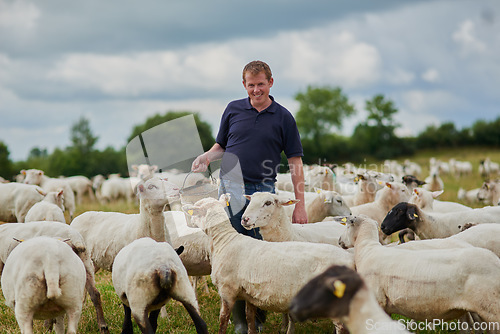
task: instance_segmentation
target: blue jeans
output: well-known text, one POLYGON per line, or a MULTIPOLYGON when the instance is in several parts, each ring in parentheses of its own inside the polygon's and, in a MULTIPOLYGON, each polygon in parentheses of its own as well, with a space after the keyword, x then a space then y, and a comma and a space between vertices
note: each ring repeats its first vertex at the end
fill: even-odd
POLYGON ((259 232, 259 228, 255 228, 250 230, 245 229, 241 224, 241 219, 244 212, 249 203, 249 201, 242 195, 251 195, 256 192, 268 192, 275 193, 275 185, 273 181, 265 181, 261 183, 252 183, 246 182, 242 184, 238 182, 227 181, 221 180, 221 185, 219 188, 219 196, 225 192, 231 194, 230 206, 226 209, 231 223, 237 232, 258 239, 262 240, 262 237, 259 232))

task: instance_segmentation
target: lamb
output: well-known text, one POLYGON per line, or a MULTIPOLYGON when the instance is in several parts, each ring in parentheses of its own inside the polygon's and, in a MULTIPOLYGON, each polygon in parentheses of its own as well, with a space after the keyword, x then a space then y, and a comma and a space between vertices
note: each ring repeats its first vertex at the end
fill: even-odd
POLYGON ((331 266, 326 271, 309 281, 298 293, 293 299, 290 308, 290 316, 297 321, 319 318, 328 318, 337 319, 343 322, 351 333, 374 333, 378 331, 382 333, 408 333, 402 324, 392 320, 379 305, 372 291, 369 290, 361 276, 353 270, 343 266, 331 266))
POLYGON ((482 186, 479 190, 477 194, 477 196, 478 200, 487 202, 492 203, 493 206, 498 206, 500 202, 500 180, 495 180, 497 181, 485 181, 482 186))
POLYGON ((74 195, 72 190, 69 184, 66 180, 61 179, 51 178, 45 176, 43 171, 36 169, 30 169, 28 170, 22 170, 21 173, 27 176, 24 181, 25 184, 29 184, 38 185, 47 192, 52 191, 59 191, 60 189, 64 190, 65 200, 65 206, 69 213, 71 222, 76 207, 74 195))
POLYGON ((487 223, 500 223, 500 207, 487 207, 464 211, 444 213, 425 212, 415 205, 405 202, 401 202, 394 206, 387 215, 382 222, 381 229, 385 234, 389 234, 404 228, 411 228, 421 239, 444 238, 459 233, 462 227, 467 223, 476 223, 480 224, 487 223))
POLYGON ((354 247, 356 270, 364 279, 367 285, 374 293, 379 303, 388 314, 397 313, 416 320, 436 319, 451 320, 463 316, 467 311, 476 313, 485 321, 498 321, 500 317, 500 305, 497 300, 500 293, 500 259, 489 250, 474 247, 443 249, 438 252, 434 250, 411 250, 382 246, 378 240, 378 223, 367 216, 352 216, 346 219, 347 225, 346 233, 341 237, 340 243, 345 248, 354 247))
POLYGON ((463 205, 459 203, 448 201, 439 201, 434 199, 443 193, 443 191, 436 191, 432 192, 422 188, 414 188, 412 196, 408 202, 417 205, 421 209, 425 211, 445 213, 446 212, 452 212, 472 210, 470 207, 463 205))
POLYGON ((93 182, 88 178, 84 176, 78 175, 76 176, 71 176, 64 179, 68 182, 73 191, 76 201, 78 205, 82 204, 83 199, 86 194, 90 200, 94 202, 95 198, 93 188, 93 182))
POLYGON ((15 310, 16 318, 22 333, 33 333, 33 319, 49 319, 56 318, 55 332, 59 334, 64 334, 64 313, 68 316, 68 333, 76 334, 85 296, 85 285, 86 275, 84 266, 78 257, 65 242, 48 237, 41 236, 23 242, 13 250, 6 261, 1 280, 2 291, 5 297, 6 305, 15 310))
POLYGON ((120 250, 116 256, 113 265, 112 279, 115 290, 123 304, 125 314, 122 333, 133 333, 131 317, 132 315, 143 333, 156 333, 157 327, 157 320, 161 307, 167 303, 171 298, 182 303, 194 322, 197 333, 208 333, 207 327, 200 315, 195 293, 189 281, 187 273, 178 255, 171 245, 165 242, 159 242, 147 237, 135 240, 120 250))
POLYGON ((0 183, 0 221, 9 222, 17 222, 24 223, 26 215, 31 207, 44 199, 44 191, 39 186, 23 184, 14 182, 10 183, 0 183))
POLYGON ((333 222, 321 222, 306 224, 292 224, 290 219, 286 214, 284 207, 295 204, 299 201, 289 198, 281 198, 277 195, 265 192, 257 192, 252 195, 244 196, 251 201, 243 214, 241 223, 243 227, 249 230, 253 228, 259 227, 263 240, 275 242, 288 241, 300 241, 322 243, 338 246, 338 240, 340 236, 344 231, 344 226, 333 222))
POLYGON ((41 222, 13 223, 0 225, 0 274, 1 274, 5 263, 11 251, 20 244, 14 238, 21 240, 25 240, 40 236, 46 236, 60 238, 68 243, 81 260, 84 265, 86 272, 86 288, 95 307, 97 320, 101 334, 105 334, 109 333, 107 324, 104 318, 100 294, 95 285, 94 270, 82 236, 74 229, 66 223, 43 221, 41 222))
POLYGON ((64 202, 63 189, 58 192, 51 192, 47 193, 45 197, 42 201, 35 204, 31 207, 27 214, 25 218, 25 222, 44 221, 56 221, 66 223, 64 212, 64 202))
POLYGON ((162 242, 166 241, 170 243, 170 238, 166 229, 163 210, 170 200, 179 197, 179 188, 166 180, 157 177, 153 177, 145 181, 141 181, 137 187, 140 200, 140 214, 127 214, 115 212, 104 212, 88 211, 76 217, 71 224, 83 237, 97 272, 99 268, 111 271, 115 256, 122 248, 134 240, 143 237, 150 237, 157 241, 162 242))
MULTIPOLYGON (((353 269, 353 257, 349 253, 331 245, 297 242, 274 243, 255 239, 239 234, 231 225, 224 207, 229 200, 229 196, 223 194, 219 201, 211 198, 202 199, 190 207, 193 212, 192 221, 204 231, 212 240, 212 282, 217 286, 221 300, 220 324, 219 333, 226 332, 231 309, 237 299, 245 299, 247 303, 247 322, 249 326, 249 333, 255 333, 255 307, 274 312, 287 312, 289 304, 292 298, 306 282, 333 264, 345 265, 353 269), (271 265, 273 270, 268 270, 271 265)), ((293 333, 293 321, 289 321, 288 333, 293 333)))

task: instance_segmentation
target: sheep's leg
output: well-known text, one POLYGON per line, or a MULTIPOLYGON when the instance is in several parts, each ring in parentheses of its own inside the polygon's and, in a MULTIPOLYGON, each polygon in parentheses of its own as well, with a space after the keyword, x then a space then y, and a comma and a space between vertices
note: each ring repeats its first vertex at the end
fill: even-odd
POLYGON ((246 304, 246 320, 248 328, 248 332, 249 334, 253 334, 257 333, 256 328, 255 322, 256 312, 256 306, 247 301, 246 304))
POLYGON ((122 328, 122 334, 133 334, 133 328, 131 310, 127 305, 123 304, 124 310, 124 320, 122 328))
POLYGON ((156 310, 154 310, 150 312, 149 319, 149 321, 153 330, 153 331, 155 334, 158 326, 158 317, 160 313, 160 309, 156 310))
POLYGON ((280 332, 285 333, 289 325, 289 319, 290 319, 287 313, 282 313, 282 325, 280 331, 280 332))
POLYGON ((15 316, 19 326, 22 334, 33 334, 33 312, 28 311, 21 308, 19 303, 18 302, 15 306, 15 316))
MULTIPOLYGON (((54 329, 56 334, 63 334, 65 333, 64 320, 64 315, 60 316, 55 319, 55 324, 54 329)), ((72 332, 69 331, 69 325, 68 328, 68 334, 72 334, 76 333, 76 329, 72 332)))
POLYGON ((198 334, 208 334, 208 330, 207 326, 205 322, 201 317, 199 313, 195 307, 191 304, 187 302, 181 302, 194 322, 195 327, 198 334))
POLYGON ((226 333, 229 320, 234 303, 234 301, 230 302, 227 301, 221 298, 221 308, 219 318, 219 334, 224 334, 226 333))
MULTIPOLYGON (((68 323, 67 334, 76 334, 77 332, 78 327, 78 323, 80 319, 82 311, 82 308, 77 306, 73 309, 67 310, 68 323)), ((64 332, 64 318, 61 318, 61 319, 63 323, 63 334, 64 332)), ((55 321, 59 321, 58 319, 55 321)))
POLYGON ((101 334, 109 334, 108 326, 104 317, 102 306, 102 302, 100 294, 98 290, 95 285, 95 277, 93 273, 91 268, 86 268, 87 273, 86 274, 86 289, 90 296, 91 300, 94 305, 96 312, 97 320, 101 334))
POLYGON ((290 317, 289 314, 287 314, 288 318, 288 325, 287 334, 294 334, 295 330, 295 325, 293 321, 290 317))

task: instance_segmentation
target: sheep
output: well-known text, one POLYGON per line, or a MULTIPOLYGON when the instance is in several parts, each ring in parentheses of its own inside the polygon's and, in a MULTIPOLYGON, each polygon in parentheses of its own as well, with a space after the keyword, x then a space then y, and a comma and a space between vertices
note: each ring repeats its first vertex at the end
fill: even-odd
POLYGON ((10 183, 0 184, 0 221, 9 222, 17 222, 24 223, 26 215, 31 207, 44 199, 44 191, 39 186, 23 184, 14 182, 10 183))
POLYGON ((103 181, 100 190, 97 194, 98 200, 103 204, 120 199, 124 199, 128 202, 132 202, 134 195, 134 188, 136 179, 124 178, 118 176, 114 176, 116 177, 111 177, 103 181))
POLYGON ((422 188, 414 188, 412 196, 408 202, 417 205, 421 209, 425 211, 445 213, 446 212, 452 212, 472 210, 472 208, 459 203, 448 201, 441 201, 434 199, 443 193, 443 191, 436 191, 432 192, 422 188))
POLYGON ((45 175, 43 171, 36 169, 30 169, 28 170, 22 170, 21 173, 27 176, 24 181, 25 184, 29 184, 38 185, 46 191, 59 191, 60 189, 64 190, 65 202, 65 206, 69 213, 70 221, 73 219, 73 215, 76 207, 74 195, 72 189, 67 181, 62 179, 50 178, 45 175))
POLYGON ((406 175, 402 177, 402 183, 404 183, 407 187, 410 192, 412 192, 414 188, 420 187, 421 186, 425 184, 425 181, 420 180, 416 177, 412 175, 406 175))
POLYGON ((411 195, 405 185, 401 183, 391 182, 386 182, 384 187, 380 190, 375 201, 356 206, 351 207, 351 211, 353 215, 365 214, 381 223, 387 213, 394 205, 404 200, 408 200, 411 195))
POLYGON ((64 242, 50 237, 40 236, 23 242, 12 251, 6 261, 1 279, 2 291, 5 297, 6 305, 15 310, 15 316, 22 333, 33 333, 33 319, 49 319, 56 318, 55 332, 59 334, 64 334, 64 313, 68 316, 68 333, 76 334, 84 302, 86 274, 84 265, 70 247, 64 242))
MULTIPOLYGON (((478 195, 480 188, 477 188, 469 190, 468 191, 460 187, 457 193, 457 199, 468 203, 477 203, 479 202, 478 195)), ((484 204, 487 204, 487 201, 483 201, 484 204)))
MULTIPOLYGON (((330 244, 338 246, 338 239, 345 229, 342 225, 332 222, 321 222, 306 224, 292 224, 290 218, 286 215, 284 207, 295 204, 299 201, 291 198, 281 198, 277 195, 265 192, 257 192, 252 195, 244 195, 250 202, 243 214, 241 222, 242 226, 249 230, 259 227, 263 240, 275 242, 288 241, 301 241, 330 244)), ((348 211, 347 215, 351 214, 348 211)))
MULTIPOLYGON (((322 221, 327 217, 341 215, 349 215, 351 211, 349 207, 345 202, 342 196, 333 190, 330 191, 316 188, 316 192, 304 192, 304 197, 308 222, 311 223, 322 221)), ((277 191, 276 194, 280 197, 287 200, 295 198, 295 193, 284 191, 277 191)), ((289 218, 292 219, 293 211, 293 206, 285 206, 285 211, 289 218)))
POLYGON ((145 181, 141 181, 137 188, 140 201, 140 214, 127 214, 115 212, 104 212, 88 211, 76 217, 71 224, 83 237, 85 241, 96 270, 101 269, 112 271, 113 260, 118 252, 125 246, 134 240, 143 237, 151 237, 158 241, 166 241, 170 243, 170 238, 166 229, 163 209, 170 199, 178 197, 179 188, 166 180, 157 177, 153 177, 145 181))
MULTIPOLYGON (((219 333, 226 332, 231 309, 237 299, 243 299, 247 301, 247 321, 250 333, 255 333, 255 307, 274 312, 287 312, 289 304, 292 298, 306 282, 333 264, 345 265, 354 269, 352 254, 332 245, 298 242, 286 242, 280 243, 268 242, 251 238, 238 233, 231 225, 227 214, 224 208, 229 201, 229 196, 223 194, 219 201, 211 198, 203 199, 186 208, 193 210, 192 222, 202 229, 212 240, 212 282, 217 286, 221 299, 220 324, 219 333), (273 270, 268 270, 271 265, 273 270)), ((288 333, 292 333, 294 327, 293 322, 289 321, 288 333)))
POLYGON ((439 174, 439 168, 436 166, 431 166, 430 173, 430 175, 425 179, 425 183, 422 187, 430 191, 436 191, 443 190, 444 188, 444 184, 439 174))
POLYGON ((88 178, 84 176, 79 175, 75 176, 65 177, 65 179, 69 184, 74 194, 76 201, 78 205, 82 204, 83 199, 86 194, 91 201, 94 201, 95 199, 93 188, 93 182, 88 178))
POLYGON ((443 249, 438 252, 434 250, 411 250, 383 246, 378 242, 378 223, 367 216, 353 216, 345 218, 347 225, 346 231, 339 242, 343 248, 354 247, 356 269, 374 293, 379 303, 388 314, 395 313, 417 320, 435 319, 450 320, 460 317, 468 311, 476 313, 485 321, 498 321, 500 317, 500 305, 497 300, 500 295, 500 259, 489 250, 473 247, 443 249))
POLYGON ((135 240, 121 249, 116 256, 113 265, 112 279, 115 290, 123 304, 125 314, 122 333, 133 333, 131 318, 133 316, 142 333, 156 333, 157 325, 157 320, 161 307, 167 303, 171 298, 182 303, 194 322, 197 333, 208 333, 207 326, 200 315, 195 293, 189 282, 187 273, 175 250, 167 242, 158 242, 150 238, 146 237, 135 240))
POLYGON ((444 213, 425 212, 413 203, 401 202, 394 206, 389 212, 382 222, 381 229, 385 234, 389 234, 404 228, 411 228, 421 239, 444 238, 459 233, 462 227, 467 223, 500 223, 500 207, 486 207, 472 210, 444 213))
POLYGON ((403 162, 403 173, 407 174, 405 175, 409 175, 420 176, 422 173, 422 168, 418 163, 410 161, 411 160, 407 159, 403 162))
POLYGON ((48 192, 43 200, 33 205, 28 212, 25 218, 25 222, 44 221, 56 221, 66 223, 64 212, 64 202, 63 189, 58 192, 48 192))
POLYGON ((473 169, 472 164, 468 161, 459 161, 453 158, 452 157, 449 161, 450 171, 455 177, 459 177, 464 176, 471 175, 473 169))
POLYGON ((43 221, 41 222, 13 223, 0 225, 0 274, 1 274, 5 263, 11 251, 20 244, 13 238, 25 240, 40 236, 58 237, 64 240, 68 239, 68 243, 81 260, 85 267, 86 271, 86 288, 94 305, 96 312, 97 322, 99 326, 100 333, 105 334, 109 333, 107 324, 105 320, 102 305, 100 294, 95 285, 94 269, 84 241, 81 235, 74 229, 66 223, 43 221))
POLYGON ((478 200, 488 202, 492 204, 494 206, 498 206, 500 202, 500 180, 495 180, 497 181, 485 181, 482 186, 479 190, 477 194, 477 196, 478 200))
POLYGON ((500 164, 490 161, 492 160, 488 157, 485 159, 480 161, 479 170, 480 175, 485 178, 489 178, 492 174, 496 174, 500 172, 500 164))
POLYGON ((358 174, 357 179, 358 188, 357 192, 353 195, 344 196, 344 199, 347 205, 350 207, 372 202, 375 200, 375 194, 381 187, 376 178, 377 177, 365 172, 364 174, 358 174))
POLYGON ((344 323, 351 333, 408 333, 402 324, 392 320, 379 305, 372 291, 369 290, 361 276, 353 270, 344 266, 332 266, 324 272, 314 278, 305 285, 292 300, 290 307, 290 317, 297 321, 304 321, 309 319, 324 318, 338 319, 344 323))

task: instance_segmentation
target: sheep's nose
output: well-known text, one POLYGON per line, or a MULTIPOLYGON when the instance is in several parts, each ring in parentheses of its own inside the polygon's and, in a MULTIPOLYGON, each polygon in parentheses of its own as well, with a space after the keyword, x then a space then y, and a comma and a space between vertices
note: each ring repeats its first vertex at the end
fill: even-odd
POLYGON ((244 224, 248 223, 249 219, 250 221, 249 217, 242 217, 242 223, 244 224))

